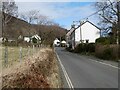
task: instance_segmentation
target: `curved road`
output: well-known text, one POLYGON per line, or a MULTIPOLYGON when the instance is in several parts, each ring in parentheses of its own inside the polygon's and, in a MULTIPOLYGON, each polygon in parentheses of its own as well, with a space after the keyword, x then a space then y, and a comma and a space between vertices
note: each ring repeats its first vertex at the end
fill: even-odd
POLYGON ((56 53, 57 53, 59 58, 67 73, 72 84, 74 88, 118 88, 118 69, 114 67, 107 65, 97 62, 95 61, 97 60, 93 60, 87 57, 83 56, 68 52, 63 48, 58 47, 56 48, 55 49, 56 53))

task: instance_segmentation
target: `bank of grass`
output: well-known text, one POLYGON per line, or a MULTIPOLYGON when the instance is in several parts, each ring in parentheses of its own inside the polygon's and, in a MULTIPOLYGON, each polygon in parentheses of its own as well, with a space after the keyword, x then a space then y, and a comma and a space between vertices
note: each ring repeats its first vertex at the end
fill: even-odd
POLYGON ((61 88, 61 84, 60 80, 59 71, 58 67, 57 62, 54 51, 52 49, 48 48, 44 48, 43 50, 43 47, 40 51, 31 57, 25 59, 25 62, 20 63, 16 63, 18 64, 12 66, 12 67, 4 69, 3 73, 1 74, 2 82, 1 81, 2 85, 2 89, 4 90, 6 88, 61 88))

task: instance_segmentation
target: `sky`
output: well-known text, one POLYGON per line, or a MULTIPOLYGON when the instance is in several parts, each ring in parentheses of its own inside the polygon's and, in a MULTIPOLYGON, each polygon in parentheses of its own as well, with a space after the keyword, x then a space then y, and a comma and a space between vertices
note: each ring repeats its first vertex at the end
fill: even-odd
MULTIPOLYGON (((48 17, 52 20, 57 23, 61 26, 69 30, 70 29, 72 24, 73 24, 73 21, 81 21, 86 20, 82 18, 85 18, 95 12, 96 10, 94 6, 95 2, 91 2, 90 0, 85 0, 86 2, 81 1, 81 3, 79 0, 75 2, 76 1, 72 2, 71 2, 72 0, 71 1, 57 2, 40 2, 34 1, 36 2, 31 1, 27 2, 28 1, 24 2, 19 2, 16 0, 15 1, 18 7, 18 10, 19 14, 27 12, 33 10, 37 10, 41 13, 40 14, 44 15, 48 17)), ((94 16, 93 16, 87 19, 92 22, 93 22, 96 26, 98 22, 98 19, 96 15, 94 16)))

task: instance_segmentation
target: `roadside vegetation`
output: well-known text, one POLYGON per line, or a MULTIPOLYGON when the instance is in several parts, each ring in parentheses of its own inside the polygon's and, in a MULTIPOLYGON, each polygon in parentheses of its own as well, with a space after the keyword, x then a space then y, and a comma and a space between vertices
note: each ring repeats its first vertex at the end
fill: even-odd
POLYGON ((27 58, 25 58, 24 62, 20 63, 17 63, 9 68, 3 70, 2 74, 0 74, 0 78, 2 78, 2 89, 4 90, 6 88, 59 88, 61 87, 61 83, 59 71, 54 51, 50 48, 42 48, 39 52, 35 54, 31 57, 27 58))
POLYGON ((110 41, 112 40, 105 37, 100 38, 96 39, 96 43, 82 43, 77 45, 73 51, 71 48, 66 48, 67 50, 71 52, 78 53, 85 55, 92 55, 96 57, 101 59, 106 60, 118 61, 120 58, 120 45, 117 45, 113 42, 110 41))

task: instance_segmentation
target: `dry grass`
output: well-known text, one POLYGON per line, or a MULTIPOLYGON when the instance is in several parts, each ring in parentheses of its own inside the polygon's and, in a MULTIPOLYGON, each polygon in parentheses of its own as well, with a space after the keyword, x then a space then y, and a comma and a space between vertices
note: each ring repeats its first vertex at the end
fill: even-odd
MULTIPOLYGON (((2 61, 3 68, 4 70, 4 66, 7 64, 8 67, 10 67, 15 64, 19 62, 20 62, 20 47, 8 47, 8 60, 6 64, 5 61, 5 47, 2 47, 2 57, 0 57, 0 58, 2 61)), ((32 55, 32 51, 33 53, 32 48, 29 48, 25 47, 27 48, 22 48, 22 59, 23 59, 28 56, 28 49, 30 51, 30 55, 32 55)))
POLYGON ((54 53, 52 49, 47 48, 45 49, 41 49, 38 53, 33 56, 26 59, 25 62, 19 63, 18 63, 15 65, 14 65, 8 69, 5 69, 3 73, 1 75, 2 80, 1 84, 2 82, 2 86, 3 90, 5 88, 60 88, 60 83, 57 63, 54 53))

